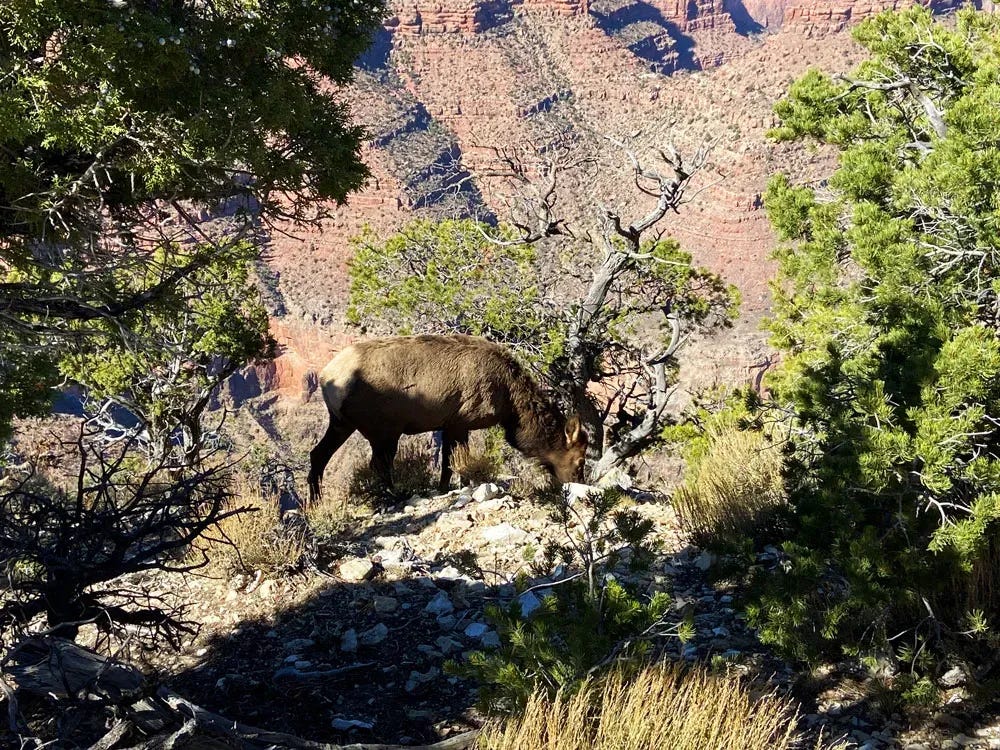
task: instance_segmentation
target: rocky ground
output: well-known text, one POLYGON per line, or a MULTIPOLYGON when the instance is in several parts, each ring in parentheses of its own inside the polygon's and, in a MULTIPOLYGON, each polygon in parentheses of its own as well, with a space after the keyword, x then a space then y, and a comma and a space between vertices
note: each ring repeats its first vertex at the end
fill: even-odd
MULTIPOLYGON (((269 578, 259 572, 227 579, 179 577, 157 583, 181 600, 195 602, 189 615, 204 627, 178 654, 151 654, 149 663, 175 691, 227 718, 320 741, 417 743, 455 734, 482 723, 475 707, 477 686, 448 673, 445 663, 497 645, 499 638, 483 614, 487 603, 518 601, 527 617, 558 578, 539 576, 530 563, 547 540, 564 532, 550 522, 543 507, 514 501, 501 482, 431 497, 419 497, 356 521, 351 533, 332 543, 321 573, 269 578), (512 582, 527 575, 529 591, 512 582)), ((651 493, 634 493, 631 505, 654 523, 660 554, 647 573, 614 572, 640 593, 669 592, 678 621, 691 619, 697 635, 686 645, 667 637, 657 645, 667 657, 709 664, 713 669, 748 675, 779 691, 792 693, 802 704, 801 726, 812 737, 846 741, 849 748, 1000 748, 1000 723, 968 710, 963 673, 957 669, 947 705, 926 720, 912 725, 899 714, 884 716, 865 690, 867 675, 840 665, 806 675, 779 660, 759 643, 739 612, 736 591, 724 582, 712 582, 717 565, 712 555, 687 544, 669 504, 651 493)), ((770 549, 758 557, 760 565, 780 565, 780 552, 770 549)))

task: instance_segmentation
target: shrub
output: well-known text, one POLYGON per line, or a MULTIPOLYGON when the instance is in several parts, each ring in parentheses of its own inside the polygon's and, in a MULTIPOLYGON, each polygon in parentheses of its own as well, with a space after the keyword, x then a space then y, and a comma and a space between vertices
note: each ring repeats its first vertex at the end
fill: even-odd
POLYGON ((481 750, 645 750, 649 748, 669 748, 673 750, 702 750, 706 748, 739 748, 743 750, 789 750, 796 745, 796 713, 789 701, 770 694, 760 696, 739 679, 712 675, 700 668, 685 670, 673 665, 646 666, 636 674, 617 669, 599 683, 589 682, 573 695, 559 693, 553 698, 546 690, 533 692, 521 715, 487 725, 476 746, 481 750))
POLYGON ((731 420, 721 417, 689 445, 686 454, 688 465, 683 484, 676 491, 672 499, 683 527, 698 545, 712 547, 734 547, 743 539, 755 537, 761 529, 773 525, 773 519, 786 504, 781 472, 783 458, 778 448, 762 432, 741 429, 731 420))
POLYGON ((641 567, 649 558, 648 538, 653 525, 633 510, 620 508, 622 494, 611 490, 572 500, 562 491, 551 488, 537 498, 550 509, 552 520, 563 527, 568 543, 547 545, 536 573, 550 570, 559 562, 565 575, 539 593, 540 605, 533 613, 522 613, 522 597, 506 607, 488 606, 486 615, 500 636, 501 646, 493 652, 474 652, 464 664, 449 664, 449 670, 480 683, 480 706, 486 713, 510 715, 524 709, 535 691, 543 691, 554 700, 557 694, 570 695, 612 663, 640 659, 648 654, 654 640, 669 637, 689 637, 691 625, 671 619, 668 594, 661 592, 644 601, 629 591, 608 572, 627 557, 633 567, 641 567), (566 577, 565 571, 578 570, 566 577))
POLYGON ((782 125, 773 134, 780 138, 818 140, 841 150, 838 168, 822 186, 796 186, 779 174, 770 183, 764 201, 780 242, 771 341, 783 351, 781 364, 769 379, 774 414, 793 417, 786 452, 785 478, 794 515, 783 546, 783 563, 762 576, 747 615, 764 640, 800 657, 872 654, 902 659, 932 650, 937 657, 954 650, 971 663, 982 662, 1000 622, 994 551, 1000 531, 1000 341, 997 313, 1000 248, 995 205, 983 200, 1000 182, 996 118, 992 116, 1000 54, 1000 18, 966 9, 944 24, 923 7, 868 18, 853 33, 870 55, 850 76, 835 79, 810 70, 775 108, 782 125))
POLYGON ((298 569, 309 544, 300 529, 287 528, 281 523, 277 496, 263 491, 257 483, 242 477, 235 481, 234 499, 229 502, 234 507, 249 511, 225 517, 206 535, 207 553, 214 567, 226 574, 260 571, 266 575, 286 573, 298 569))
POLYGON ((553 699, 557 693, 572 695, 590 675, 616 660, 639 659, 648 654, 652 639, 678 633, 668 618, 670 597, 662 593, 642 602, 613 579, 603 582, 592 596, 583 577, 561 583, 542 596, 540 608, 527 617, 522 616, 520 604, 516 601, 507 608, 489 606, 485 615, 500 635, 501 645, 495 652, 473 652, 464 664, 449 664, 449 670, 480 683, 480 707, 488 714, 511 715, 526 709, 532 695, 540 691, 553 699))
POLYGON ((194 632, 179 609, 169 605, 145 583, 106 585, 121 576, 146 571, 190 572, 204 565, 205 558, 187 554, 206 530, 240 512, 231 508, 231 491, 225 467, 206 467, 179 477, 161 464, 150 466, 136 456, 134 440, 124 440, 111 449, 94 440, 96 433, 81 431, 76 445, 77 481, 61 487, 36 474, 30 461, 10 469, 0 493, 0 590, 0 638, 7 627, 31 627, 42 613, 53 633, 74 639, 82 625, 92 623, 110 637, 120 633, 120 625, 138 626, 151 641, 162 637, 176 646, 181 633, 194 632))
POLYGON ((475 436, 467 446, 459 446, 453 450, 451 461, 452 468, 465 481, 474 485, 493 480, 501 473, 505 464, 505 454, 509 453, 506 449, 501 428, 493 428, 484 432, 482 437, 477 440, 475 436))

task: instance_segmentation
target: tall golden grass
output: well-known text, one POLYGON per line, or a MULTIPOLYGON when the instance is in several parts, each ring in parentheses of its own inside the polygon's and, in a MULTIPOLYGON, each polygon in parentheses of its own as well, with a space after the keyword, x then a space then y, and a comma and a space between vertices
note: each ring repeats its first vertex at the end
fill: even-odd
POLYGON ((459 446, 454 449, 451 459, 451 465, 454 471, 465 481, 473 485, 477 485, 496 479, 503 469, 502 461, 499 455, 473 446, 459 446))
POLYGON ((695 542, 703 546, 722 541, 735 541, 755 534, 786 501, 781 475, 781 454, 760 432, 743 431, 730 424, 709 430, 707 450, 689 465, 683 484, 676 490, 672 500, 682 525, 695 542))
POLYGON ((283 533, 279 523, 277 499, 262 492, 258 484, 243 477, 236 477, 235 482, 233 508, 246 508, 250 511, 224 518, 202 538, 211 566, 226 574, 261 571, 265 574, 279 573, 296 567, 304 551, 304 540, 300 535, 283 533))
POLYGON ((650 666, 631 676, 621 671, 614 672, 599 683, 589 683, 572 696, 559 695, 552 701, 541 691, 531 697, 522 716, 487 725, 478 741, 477 750, 790 750, 799 741, 795 730, 797 715, 791 702, 772 694, 759 695, 737 678, 714 675, 701 668, 686 669, 667 664, 650 666))

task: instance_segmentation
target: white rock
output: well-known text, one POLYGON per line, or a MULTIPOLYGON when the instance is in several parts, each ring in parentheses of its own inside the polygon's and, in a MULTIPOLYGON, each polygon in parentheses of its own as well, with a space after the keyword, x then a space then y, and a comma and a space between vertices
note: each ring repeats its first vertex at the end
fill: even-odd
POLYGON ((395 566, 403 566, 408 564, 406 558, 408 554, 407 550, 402 548, 394 548, 392 549, 384 549, 379 552, 378 555, 382 565, 387 568, 395 566))
POLYGON ((463 580, 467 578, 462 572, 453 566, 447 566, 439 571, 430 573, 433 578, 442 580, 451 581, 463 580))
POLYGON ((510 499, 510 495, 491 499, 478 504, 476 508, 480 513, 489 513, 501 510, 510 499))
POLYGON ((269 599, 273 597, 277 589, 277 584, 274 580, 268 579, 262 582, 257 591, 258 596, 264 599, 269 599))
POLYGON ((604 488, 613 487, 618 487, 624 490, 630 489, 633 485, 633 481, 630 475, 622 468, 616 467, 603 475, 598 482, 598 487, 604 488))
POLYGON ((956 666, 946 672, 940 677, 939 682, 944 688, 953 688, 963 684, 966 682, 966 676, 963 670, 960 667, 956 666))
POLYGON ((468 494, 460 494, 451 507, 454 509, 459 509, 463 508, 471 502, 473 501, 473 497, 468 494))
POLYGON ((485 483, 476 488, 472 494, 472 498, 478 502, 483 502, 498 497, 503 494, 502 490, 494 483, 485 483))
POLYGON ((435 641, 435 645, 443 654, 447 655, 461 648, 462 644, 449 636, 439 636, 435 641))
POLYGON ((332 722, 332 728, 341 731, 348 731, 354 729, 359 729, 370 730, 374 727, 374 722, 369 722, 351 719, 334 718, 332 722))
POLYGON ((465 628, 464 633, 465 636, 476 639, 481 638, 489 629, 487 625, 483 623, 471 623, 465 628))
POLYGON ((572 482, 563 484, 563 491, 565 496, 570 503, 578 501, 587 497, 592 493, 600 492, 599 488, 586 484, 572 482))
POLYGON ((485 648, 498 648, 500 645, 500 639, 498 633, 495 631, 488 631, 480 638, 481 645, 485 648))
POLYGON ((449 614, 454 611, 454 607, 448 595, 445 591, 438 591, 437 595, 426 604, 424 611, 435 616, 440 617, 449 614))
POLYGON ((485 582, 477 580, 467 579, 462 583, 462 589, 465 596, 480 596, 486 593, 486 586, 485 582))
POLYGON ((528 617, 534 612, 542 606, 542 601, 532 592, 525 592, 516 599, 520 605, 521 617, 528 617))
POLYGON ((352 628, 343 633, 341 637, 340 649, 345 652, 351 653, 356 651, 358 647, 358 639, 356 631, 352 628))
POLYGON ((483 529, 480 536, 486 541, 491 543, 506 542, 523 542, 529 537, 529 533, 506 522, 503 523, 483 529))
POLYGON ((340 576, 343 580, 350 582, 358 582, 363 581, 370 577, 374 569, 374 565, 370 560, 363 558, 357 558, 341 563, 339 570, 340 576))
POLYGON ((431 667, 427 672, 423 673, 415 671, 411 671, 410 675, 405 685, 406 692, 413 692, 419 686, 432 680, 440 674, 440 670, 436 667, 431 667))
POLYGON ((703 551, 696 559, 694 563, 697 568, 702 571, 707 571, 715 562, 715 555, 708 551, 703 551))
POLYGON ((449 614, 436 617, 436 622, 439 628, 446 631, 453 630, 457 624, 457 618, 453 615, 449 614))
POLYGON ((395 597, 376 595, 373 599, 373 607, 376 613, 383 614, 392 613, 398 609, 399 603, 395 597))
POLYGON ((361 644, 369 646, 378 644, 385 640, 388 634, 388 628, 384 623, 379 623, 358 636, 358 640, 361 644))

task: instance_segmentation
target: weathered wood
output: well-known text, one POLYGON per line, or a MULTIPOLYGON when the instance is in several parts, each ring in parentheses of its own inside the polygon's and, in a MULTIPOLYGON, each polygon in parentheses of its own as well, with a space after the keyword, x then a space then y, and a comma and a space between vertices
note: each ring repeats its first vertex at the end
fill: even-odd
MULTIPOLYGON (((161 685, 154 695, 140 689, 146 684, 143 674, 134 668, 84 648, 68 640, 52 637, 27 638, 15 647, 4 661, 2 676, 11 680, 15 690, 48 696, 57 700, 97 699, 118 705, 127 715, 128 719, 120 721, 103 737, 91 746, 88 750, 112 750, 133 730, 144 733, 148 738, 130 750, 171 750, 175 748, 201 746, 201 732, 224 739, 227 746, 248 750, 271 750, 276 747, 294 750, 467 750, 472 747, 479 732, 471 731, 430 745, 406 746, 379 744, 337 745, 317 742, 236 722, 204 709, 161 685)), ((365 665, 354 665, 338 670, 329 670, 331 678, 365 665)), ((6 695, 12 714, 16 715, 15 693, 11 691, 6 695)), ((315 674, 301 673, 312 678, 315 674)))
POLYGON ((88 750, 110 750, 129 734, 134 728, 133 724, 127 720, 120 720, 113 726, 109 732, 91 746, 88 750))
POLYGON ((326 670, 300 670, 294 667, 284 667, 276 672, 271 679, 277 684, 287 683, 302 686, 309 684, 320 684, 344 677, 355 672, 375 665, 377 662, 363 662, 326 670))
POLYGON ((430 745, 416 746, 407 746, 380 744, 365 744, 335 745, 307 740, 283 733, 270 731, 232 721, 192 703, 162 686, 157 695, 180 714, 194 719, 200 728, 210 732, 221 734, 237 741, 242 749, 281 747, 296 750, 466 750, 472 746, 479 733, 477 729, 430 745))
POLYGON ((40 695, 52 695, 60 699, 70 698, 95 700, 102 699, 115 703, 126 703, 128 698, 136 698, 145 684, 145 678, 139 670, 89 650, 62 638, 40 636, 25 639, 15 646, 4 661, 3 672, 14 684, 17 689, 40 695))

